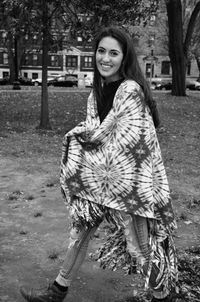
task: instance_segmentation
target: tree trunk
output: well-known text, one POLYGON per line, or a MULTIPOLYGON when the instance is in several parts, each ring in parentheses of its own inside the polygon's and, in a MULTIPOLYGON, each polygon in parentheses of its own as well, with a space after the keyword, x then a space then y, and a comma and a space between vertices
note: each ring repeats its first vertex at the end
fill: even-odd
POLYGON ((15 33, 14 40, 14 61, 15 69, 14 67, 15 71, 15 81, 13 83, 13 89, 15 90, 19 90, 21 89, 20 84, 18 80, 19 76, 19 72, 18 57, 18 38, 16 34, 15 33))
POLYGON ((8 33, 8 41, 7 45, 8 57, 9 66, 10 74, 10 82, 12 83, 15 79, 15 66, 14 61, 13 44, 13 36, 9 31, 8 33))
POLYGON ((187 59, 184 52, 183 43, 183 32, 182 15, 182 11, 181 0, 166 0, 167 11, 169 30, 169 54, 171 62, 172 70, 172 95, 179 96, 186 96, 185 87, 185 83, 186 65, 187 59))
POLYGON ((15 81, 18 81, 18 69, 19 71, 18 66, 18 39, 16 35, 15 34, 14 41, 14 56, 15 72, 15 81))
POLYGON ((48 58, 49 42, 49 38, 48 17, 48 9, 47 0, 43 0, 43 27, 42 34, 43 38, 42 43, 42 84, 41 105, 41 110, 40 123, 39 128, 42 129, 50 130, 51 128, 49 117, 48 96, 47 78, 48 64, 48 58))
POLYGON ((198 79, 197 79, 200 83, 200 56, 195 56, 198 68, 199 74, 198 79))

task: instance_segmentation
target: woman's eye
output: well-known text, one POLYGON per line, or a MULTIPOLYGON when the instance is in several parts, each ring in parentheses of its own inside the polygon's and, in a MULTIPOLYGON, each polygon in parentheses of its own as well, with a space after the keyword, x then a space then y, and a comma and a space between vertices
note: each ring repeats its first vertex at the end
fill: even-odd
POLYGON ((102 49, 98 49, 98 53, 102 54, 103 52, 104 54, 104 50, 102 49))
POLYGON ((113 56, 117 56, 118 54, 118 52, 114 51, 112 51, 111 54, 113 56))

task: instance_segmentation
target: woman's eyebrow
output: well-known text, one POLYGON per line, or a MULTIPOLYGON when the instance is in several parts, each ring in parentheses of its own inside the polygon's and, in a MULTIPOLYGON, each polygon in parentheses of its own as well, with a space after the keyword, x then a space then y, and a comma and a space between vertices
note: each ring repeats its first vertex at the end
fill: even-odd
POLYGON ((120 53, 121 51, 117 49, 112 49, 109 51, 115 51, 120 53))
MULTIPOLYGON (((121 51, 117 49, 111 49, 108 51, 115 51, 120 53, 121 51)), ((100 48, 105 50, 107 48, 102 47, 104 46, 99 46, 98 49, 100 48)))

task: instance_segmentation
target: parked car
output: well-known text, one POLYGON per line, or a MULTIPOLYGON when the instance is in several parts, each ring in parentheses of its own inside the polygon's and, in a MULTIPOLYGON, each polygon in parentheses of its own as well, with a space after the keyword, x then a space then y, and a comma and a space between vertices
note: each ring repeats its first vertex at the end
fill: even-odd
POLYGON ((155 90, 156 87, 161 84, 162 79, 157 77, 154 78, 153 76, 153 78, 149 79, 151 78, 146 79, 150 82, 150 86, 152 90, 155 90))
POLYGON ((171 90, 172 88, 172 82, 162 82, 154 88, 156 89, 154 90, 171 90))
POLYGON ((4 78, 0 78, 0 85, 6 85, 10 84, 10 78, 8 77, 2 77, 4 78))
POLYGON ((156 77, 151 79, 151 89, 156 90, 171 90, 172 88, 172 80, 169 78, 160 78, 156 77))
POLYGON ((186 82, 186 89, 193 90, 199 90, 200 92, 200 82, 196 81, 197 80, 187 79, 186 82))
POLYGON ((35 78, 37 79, 32 79, 32 82, 34 86, 38 86, 42 84, 42 79, 40 78, 35 78))
POLYGON ((78 79, 74 76, 61 76, 54 78, 54 80, 52 80, 51 84, 56 87, 77 87, 78 85, 78 79))
POLYGON ((33 85, 32 80, 32 79, 24 77, 20 77, 19 76, 18 81, 20 84, 20 85, 31 86, 33 85))
POLYGON ((84 80, 85 80, 85 87, 92 87, 93 83, 93 79, 91 77, 87 76, 86 76, 84 80))
POLYGON ((20 83, 18 84, 20 85, 31 86, 33 85, 32 80, 32 79, 24 77, 19 76, 17 81, 13 81, 13 83, 10 79, 10 77, 1 78, 0 81, 0 85, 11 85, 15 83, 16 82, 20 83))
MULTIPOLYGON (((42 84, 42 78, 35 78, 37 79, 32 79, 32 82, 34 86, 41 86, 42 84)), ((48 86, 52 84, 52 80, 53 82, 55 78, 52 76, 48 76, 47 79, 47 84, 48 86)))

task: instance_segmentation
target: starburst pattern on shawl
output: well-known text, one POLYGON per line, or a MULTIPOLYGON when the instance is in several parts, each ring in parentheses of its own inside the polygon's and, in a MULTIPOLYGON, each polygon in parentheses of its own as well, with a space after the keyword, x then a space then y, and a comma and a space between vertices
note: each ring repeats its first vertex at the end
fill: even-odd
POLYGON ((135 97, 133 102, 133 93, 127 93, 127 97, 125 94, 122 98, 117 98, 113 109, 107 117, 100 126, 95 135, 91 138, 92 140, 99 139, 104 143, 109 145, 112 142, 116 144, 120 144, 124 149, 127 145, 131 146, 136 144, 139 140, 141 135, 144 128, 143 122, 141 118, 141 114, 143 113, 143 105, 142 105, 139 97, 135 97))
POLYGON ((81 146, 75 138, 73 138, 72 137, 71 142, 69 145, 68 153, 67 164, 65 170, 66 168, 66 174, 67 172, 68 176, 72 176, 76 171, 77 167, 80 163, 82 159, 81 154, 81 146))
POLYGON ((132 155, 123 153, 120 149, 118 150, 112 151, 112 155, 108 152, 86 152, 82 164, 82 169, 81 174, 82 180, 84 185, 88 187, 92 195, 98 195, 102 196, 102 202, 105 199, 115 200, 120 196, 121 198, 126 196, 132 189, 132 184, 133 176, 135 172, 135 161, 132 155))

